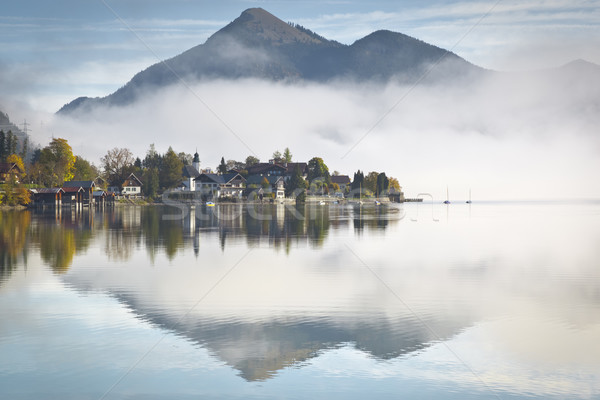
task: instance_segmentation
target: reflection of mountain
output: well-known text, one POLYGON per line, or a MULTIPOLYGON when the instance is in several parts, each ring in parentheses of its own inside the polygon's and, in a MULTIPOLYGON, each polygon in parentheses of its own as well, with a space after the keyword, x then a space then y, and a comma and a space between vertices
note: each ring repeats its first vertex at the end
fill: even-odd
MULTIPOLYGON (((175 333, 203 346, 221 360, 238 371, 243 378, 249 381, 257 381, 269 379, 286 367, 299 366, 317 356, 325 350, 350 345, 380 360, 388 360, 406 355, 424 349, 440 340, 445 340, 459 333, 474 322, 468 318, 459 318, 443 314, 417 319, 407 311, 400 309, 396 315, 391 316, 381 313, 370 313, 347 315, 296 315, 284 312, 277 317, 252 319, 242 310, 237 316, 226 312, 220 317, 202 316, 192 313, 190 317, 182 318, 188 309, 168 309, 169 305, 156 303, 150 304, 137 298, 135 293, 125 293, 116 289, 105 288, 141 318, 161 328, 175 333), (439 337, 433 336, 431 327, 439 337)), ((69 284, 84 291, 89 289, 87 284, 68 279, 69 284)))

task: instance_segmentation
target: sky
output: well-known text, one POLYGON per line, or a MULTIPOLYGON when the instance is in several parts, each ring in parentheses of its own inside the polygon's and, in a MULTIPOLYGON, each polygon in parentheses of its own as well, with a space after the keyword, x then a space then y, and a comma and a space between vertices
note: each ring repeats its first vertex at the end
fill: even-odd
POLYGON ((256 81, 199 83, 192 91, 171 87, 161 96, 150 95, 134 108, 101 111, 84 122, 62 120, 53 115, 61 106, 80 96, 106 96, 125 84, 136 73, 161 60, 175 56, 205 40, 248 8, 260 6, 283 20, 298 23, 327 38, 349 44, 380 28, 401 32, 449 50, 479 66, 498 71, 531 71, 557 67, 579 58, 600 65, 600 1, 577 0, 515 1, 354 1, 350 0, 300 1, 89 0, 26 0, 5 2, 0 13, 0 110, 7 111, 15 124, 27 120, 33 139, 43 145, 53 137, 66 137, 76 152, 97 164, 108 147, 129 147, 141 158, 151 142, 162 152, 171 144, 178 151, 192 152, 199 146, 203 166, 216 166, 222 154, 227 159, 243 159, 250 153, 266 161, 274 150, 289 146, 299 159, 312 158, 315 145, 332 168, 351 175, 357 165, 363 170, 385 170, 412 188, 413 195, 423 190, 444 197, 447 185, 465 197, 469 187, 479 185, 479 194, 488 198, 543 197, 557 193, 557 183, 568 196, 600 197, 600 188, 588 185, 588 170, 596 168, 600 148, 591 133, 598 119, 592 110, 582 116, 579 110, 595 92, 581 91, 560 96, 561 102, 554 102, 553 94, 528 81, 488 82, 472 91, 464 102, 456 103, 457 89, 430 91, 391 86, 381 90, 312 85, 292 89, 256 81), (216 145, 215 150, 201 149, 207 141, 216 145), (516 102, 510 96, 521 91, 524 97, 516 102), (543 131, 546 136, 541 146, 536 133, 543 131), (335 110, 324 112, 329 104, 336 104, 335 110), (261 116, 265 109, 272 111, 268 117, 261 116), (248 90, 261 96, 244 96, 248 90))
POLYGON ((479 1, 362 1, 342 0, 320 1, 271 1, 225 0, 217 1, 173 0, 95 0, 82 2, 78 0, 24 0, 4 2, 0 16, 0 87, 3 93, 12 93, 19 100, 37 109, 52 112, 78 96, 105 96, 126 83, 135 73, 160 60, 172 57, 206 40, 209 36, 234 19, 246 8, 261 6, 283 20, 298 23, 328 38, 348 44, 378 29, 387 29, 407 34, 454 52, 471 62, 486 68, 498 70, 522 70, 555 67, 580 58, 600 64, 600 2, 580 0, 514 1, 505 0, 479 1))

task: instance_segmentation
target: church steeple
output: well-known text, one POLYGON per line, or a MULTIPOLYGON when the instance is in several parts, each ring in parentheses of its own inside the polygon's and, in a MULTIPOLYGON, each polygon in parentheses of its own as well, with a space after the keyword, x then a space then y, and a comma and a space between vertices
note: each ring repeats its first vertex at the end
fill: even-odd
POLYGON ((196 148, 196 151, 193 159, 192 166, 198 171, 200 171, 200 162, 199 155, 196 148))

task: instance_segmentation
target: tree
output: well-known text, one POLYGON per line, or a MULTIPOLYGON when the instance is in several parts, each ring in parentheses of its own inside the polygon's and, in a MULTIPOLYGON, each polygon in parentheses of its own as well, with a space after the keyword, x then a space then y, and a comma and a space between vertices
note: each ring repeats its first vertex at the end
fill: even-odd
POLYGON ((30 138, 26 137, 23 142, 21 151, 20 156, 26 163, 27 161, 27 156, 29 149, 29 139, 30 138))
POLYGON ((260 161, 257 157, 250 155, 245 160, 245 167, 246 169, 256 164, 260 163, 260 161))
POLYGON ((161 188, 166 189, 173 188, 180 184, 182 179, 182 175, 183 163, 177 154, 176 154, 170 146, 167 152, 164 156, 163 155, 161 168, 159 172, 160 184, 161 188))
POLYGON ((359 169, 354 175, 353 180, 351 184, 351 188, 354 193, 354 197, 360 197, 359 190, 361 193, 363 189, 364 191, 364 174, 359 169))
POLYGON ((64 181, 69 181, 73 179, 74 164, 76 160, 71 147, 68 143, 66 139, 56 138, 50 142, 49 147, 54 156, 59 176, 64 181))
POLYGON ((315 157, 308 161, 308 175, 307 177, 310 183, 311 182, 316 179, 322 180, 323 182, 330 183, 330 177, 329 170, 321 157, 315 157))
POLYGON ((35 163, 30 169, 30 175, 37 183, 47 186, 58 186, 63 184, 63 182, 72 180, 74 176, 74 166, 76 158, 73 154, 71 147, 65 139, 55 138, 50 144, 42 149, 39 153, 35 152, 35 163))
POLYGON ((290 196, 299 189, 307 189, 307 182, 304 180, 299 166, 296 166, 292 175, 286 185, 286 196, 290 196))
POLYGON ((3 161, 7 155, 6 142, 6 133, 2 130, 0 130, 0 162, 4 162, 3 161))
POLYGON ((267 178, 265 177, 264 176, 261 182, 261 187, 264 189, 266 189, 270 187, 270 184, 267 178))
POLYGON ((178 156, 182 162, 184 166, 188 165, 192 165, 193 157, 191 154, 183 152, 180 152, 179 154, 178 152, 178 156))
POLYGON ((272 157, 274 161, 274 163, 282 163, 283 161, 282 154, 277 150, 273 153, 272 157))
POLYGON ((146 197, 150 198, 154 198, 158 193, 160 183, 159 180, 159 173, 157 168, 153 167, 148 168, 144 171, 143 178, 143 184, 142 189, 146 197))
POLYGON ((151 144, 147 153, 143 161, 143 167, 148 169, 152 168, 159 169, 160 167, 161 161, 161 157, 156 150, 154 144, 151 144))
POLYGON ((287 163, 291 163, 292 161, 292 154, 289 149, 290 148, 286 147, 283 154, 283 161, 287 163))
POLYGON ((376 195, 379 196, 387 191, 389 186, 389 180, 384 172, 383 172, 379 174, 378 173, 376 184, 376 195))
POLYGON ((0 161, 4 161, 9 155, 17 153, 18 138, 9 130, 7 133, 0 131, 0 161))
POLYGON ((22 159, 19 155, 15 154, 11 154, 6 158, 6 162, 10 164, 11 164, 15 163, 20 170, 19 177, 20 180, 25 174, 25 167, 22 159))
POLYGON ((240 171, 244 169, 245 167, 244 163, 240 161, 232 160, 227 160, 226 165, 227 167, 227 171, 232 170, 240 171))
POLYGON ((23 186, 24 185, 20 185, 17 187, 16 194, 17 202, 21 205, 28 205, 31 201, 31 196, 30 191, 23 186))
POLYGON ((396 178, 392 177, 390 177, 389 180, 389 187, 390 191, 392 189, 398 192, 401 192, 401 187, 398 180, 396 178))
POLYGON ((375 193, 377 189, 377 178, 379 174, 374 171, 372 171, 364 178, 363 189, 369 190, 370 192, 375 193))
POLYGON ((7 180, 4 187, 4 191, 3 202, 10 206, 22 205, 26 205, 30 203, 30 194, 28 190, 21 184, 17 182, 17 178, 13 175, 10 175, 7 180))
POLYGON ((222 157, 219 166, 217 167, 217 171, 219 174, 223 174, 227 173, 227 166, 225 162, 224 157, 222 157))
POLYGON ((133 168, 134 157, 130 150, 126 148, 114 148, 108 151, 106 155, 101 158, 102 165, 107 179, 111 186, 120 186, 131 172, 133 168))
POLYGON ((73 180, 82 181, 86 181, 93 180, 99 175, 99 171, 95 166, 85 159, 77 155, 74 165, 74 171, 73 176, 74 174, 73 180))

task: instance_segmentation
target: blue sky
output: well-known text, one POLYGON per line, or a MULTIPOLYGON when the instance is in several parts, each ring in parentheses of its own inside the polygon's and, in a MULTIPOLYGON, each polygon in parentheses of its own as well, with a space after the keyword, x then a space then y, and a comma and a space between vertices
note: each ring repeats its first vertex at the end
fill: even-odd
POLYGON ((23 0, 4 2, 0 16, 0 104, 10 100, 38 110, 52 112, 77 96, 103 96, 123 85, 137 72, 161 59, 172 57, 204 41, 213 33, 234 19, 246 8, 262 7, 284 20, 299 23, 326 37, 348 44, 377 29, 388 29, 408 34, 441 47, 452 50, 469 61, 487 68, 502 70, 522 70, 559 66, 579 57, 600 64, 600 2, 581 0, 511 1, 354 1, 350 0, 312 1, 271 1, 223 0, 219 1, 165 0, 23 0))

